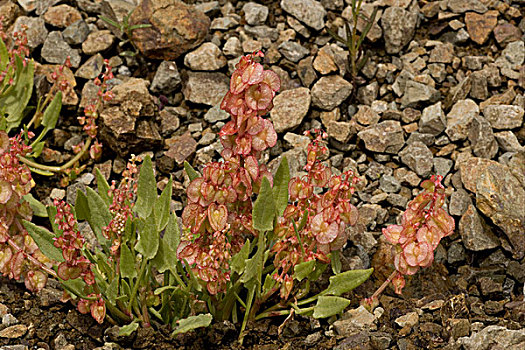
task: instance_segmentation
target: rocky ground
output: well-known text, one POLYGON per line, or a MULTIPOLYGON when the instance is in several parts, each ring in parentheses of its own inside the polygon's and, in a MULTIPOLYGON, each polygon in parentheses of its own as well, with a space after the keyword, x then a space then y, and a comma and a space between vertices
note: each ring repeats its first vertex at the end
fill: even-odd
MULTIPOLYGON (((353 307, 337 320, 293 319, 279 336, 276 331, 282 319, 252 324, 244 348, 255 349, 462 349, 469 350, 525 348, 525 136, 524 113, 525 68, 524 64, 525 0, 388 0, 364 1, 363 10, 369 14, 375 5, 380 9, 364 44, 370 57, 354 87, 345 66, 348 53, 329 36, 324 28, 329 27, 343 35, 343 20, 350 18, 350 0, 213 1, 139 0, 0 0, 1 23, 11 32, 26 24, 32 56, 40 64, 34 86, 40 96, 49 88, 41 72, 71 56, 72 67, 67 76, 74 89, 65 94, 63 114, 49 141, 43 162, 67 160, 73 146, 83 138, 75 116, 97 90, 91 80, 101 72, 103 59, 109 59, 117 77, 113 82, 115 97, 105 108, 99 119, 104 152, 102 161, 89 165, 85 173, 66 188, 59 188, 57 177, 50 180, 37 177, 36 195, 45 202, 53 198, 72 200, 77 189, 92 185, 94 166, 111 179, 119 177, 131 152, 153 154, 160 189, 171 173, 175 179, 173 209, 181 211, 186 183, 181 166, 185 159, 198 168, 219 157, 221 146, 216 134, 229 116, 217 107, 228 88, 228 78, 241 54, 263 49, 266 63, 282 78, 282 88, 270 116, 281 139, 266 156, 274 167, 284 154, 290 161, 293 175, 300 173, 305 162, 305 130, 321 127, 329 132, 330 155, 327 161, 338 171, 355 168, 362 177, 355 201, 361 216, 344 253, 343 268, 377 268, 373 278, 355 291, 353 307), (456 220, 456 234, 441 241, 433 265, 410 279, 401 297, 388 288, 373 315, 358 306, 359 299, 370 295, 391 271, 383 260, 388 246, 381 236, 381 227, 394 222, 416 192, 420 181, 435 173, 443 175, 449 197, 448 210, 456 220), (129 44, 120 45, 127 35, 99 20, 98 15, 121 19, 137 5, 130 22, 156 24, 150 29, 133 31, 133 41, 140 54, 134 57, 120 57, 119 52, 136 49, 129 44)), ((109 325, 100 326, 59 301, 61 293, 52 282, 38 296, 30 295, 19 284, 0 279, 0 350, 46 349, 197 348, 236 349, 236 325, 224 323, 170 341, 165 330, 141 330, 137 336, 121 340, 109 325)))

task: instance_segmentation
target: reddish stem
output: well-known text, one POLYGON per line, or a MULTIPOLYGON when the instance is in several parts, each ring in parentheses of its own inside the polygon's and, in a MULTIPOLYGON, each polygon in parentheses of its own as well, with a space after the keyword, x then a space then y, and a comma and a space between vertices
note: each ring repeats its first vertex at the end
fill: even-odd
POLYGON ((372 296, 371 299, 379 298, 378 297, 384 290, 396 275, 399 272, 396 270, 394 270, 390 276, 387 279, 376 291, 372 296))

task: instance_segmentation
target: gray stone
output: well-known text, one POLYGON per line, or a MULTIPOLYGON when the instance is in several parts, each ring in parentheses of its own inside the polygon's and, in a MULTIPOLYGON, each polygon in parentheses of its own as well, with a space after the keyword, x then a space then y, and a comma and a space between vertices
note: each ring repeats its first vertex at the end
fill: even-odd
POLYGON ((401 100, 402 107, 413 107, 419 104, 424 103, 434 103, 438 101, 440 97, 440 92, 431 86, 411 80, 406 82, 404 94, 401 100))
POLYGON ((269 40, 274 41, 278 40, 279 36, 279 30, 265 25, 253 26, 244 25, 244 29, 246 33, 246 34, 250 35, 258 39, 258 40, 266 38, 271 39, 269 40))
POLYGON ((401 188, 401 184, 399 182, 394 176, 390 175, 385 175, 380 177, 379 182, 379 188, 383 191, 387 193, 395 193, 399 192, 401 188))
POLYGON ((229 118, 229 114, 221 109, 219 105, 216 105, 211 108, 206 112, 203 119, 210 123, 215 123, 219 121, 227 120, 229 118))
POLYGON ((495 62, 496 66, 503 68, 518 70, 521 65, 523 65, 525 58, 525 44, 523 40, 520 40, 509 43, 501 53, 500 57, 497 58, 495 62))
POLYGON ((222 53, 220 49, 214 44, 210 42, 205 42, 195 50, 190 52, 185 56, 184 60, 184 64, 189 68, 193 70, 199 71, 211 71, 218 70, 227 65, 226 57, 222 53))
POLYGON ((480 13, 485 13, 488 9, 483 3, 478 0, 447 0, 447 6, 452 12, 457 13, 464 13, 468 11, 472 11, 480 13))
POLYGON ((469 337, 460 337, 457 342, 462 345, 465 350, 488 350, 498 348, 512 350, 522 349, 525 344, 525 329, 523 328, 516 330, 510 330, 502 326, 495 325, 491 325, 473 334, 469 337))
POLYGON ((451 110, 447 115, 447 126, 445 131, 447 135, 451 141, 456 141, 466 139, 468 135, 469 129, 471 125, 473 118, 479 114, 479 108, 473 100, 468 99, 466 100, 461 100, 454 104, 451 110))
POLYGON ((497 133, 494 134, 494 135, 499 145, 502 149, 503 151, 508 152, 518 152, 524 149, 524 148, 520 143, 517 138, 514 132, 507 130, 508 131, 504 131, 497 133))
POLYGON ((525 112, 523 107, 512 105, 487 105, 483 110, 483 115, 488 121, 494 129, 511 129, 520 127, 523 123, 524 117, 525 112))
POLYGON ((81 19, 71 24, 63 30, 62 34, 65 41, 70 45, 76 45, 80 44, 85 41, 91 30, 85 21, 81 19))
POLYGON ((38 17, 34 17, 20 16, 16 20, 13 26, 13 32, 20 32, 22 29, 22 25, 27 27, 26 33, 28 41, 28 46, 30 49, 34 49, 45 42, 48 32, 45 26, 45 23, 43 19, 38 17))
POLYGON ((281 0, 280 5, 283 10, 290 14, 303 23, 312 28, 319 31, 325 27, 325 23, 324 18, 326 15, 326 11, 320 2, 312 0, 281 0))
POLYGON ((371 125, 377 124, 381 118, 373 109, 366 105, 360 105, 358 106, 358 110, 352 117, 352 119, 354 119, 359 123, 366 126, 371 125))
POLYGON ((188 79, 183 89, 183 93, 186 99, 190 101, 190 102, 212 106, 219 104, 229 89, 229 79, 225 74, 221 73, 193 72, 188 72, 188 79))
POLYGON ((269 11, 267 6, 261 5, 254 2, 248 2, 243 6, 242 10, 244 11, 245 15, 246 22, 251 25, 256 25, 261 24, 265 22, 268 16, 269 11))
POLYGON ((180 125, 180 118, 181 114, 180 107, 164 107, 159 113, 161 124, 161 134, 167 136, 169 135, 178 129, 180 125))
POLYGON ((384 12, 381 18, 381 24, 387 53, 392 54, 399 53, 404 46, 408 44, 414 35, 418 17, 418 12, 416 11, 411 12, 399 7, 388 7, 384 12))
POLYGON ((494 248, 499 246, 499 240, 490 229, 483 219, 479 215, 476 209, 473 205, 469 205, 467 209, 463 214, 459 222, 458 229, 462 239, 463 243, 467 249, 474 251, 480 251, 494 248))
POLYGON ((294 128, 300 125, 308 112, 310 106, 311 98, 309 89, 302 87, 299 88, 287 90, 279 94, 275 97, 273 102, 274 106, 270 113, 276 132, 280 133, 294 128))
POLYGON ((392 88, 395 94, 399 97, 403 96, 406 87, 407 81, 408 81, 414 78, 414 76, 410 71, 403 69, 396 78, 392 86, 392 88))
POLYGON ((352 124, 348 122, 340 121, 330 121, 328 123, 327 130, 328 136, 333 138, 341 143, 347 143, 352 135, 355 134, 355 128, 353 128, 352 124))
POLYGON ((454 47, 452 44, 448 43, 443 43, 445 44, 440 44, 433 48, 430 52, 429 63, 452 63, 454 56, 454 47))
POLYGON ((240 40, 236 37, 233 36, 228 39, 224 45, 223 50, 224 55, 232 57, 237 57, 243 54, 240 40))
POLYGON ((435 136, 431 134, 422 133, 416 132, 412 132, 406 142, 406 144, 410 144, 416 142, 421 142, 430 147, 434 144, 435 140, 435 136))
POLYGON ((312 101, 313 105, 325 110, 332 110, 348 98, 352 90, 352 84, 338 75, 323 76, 315 83, 311 90, 312 96, 312 101))
POLYGON ((453 164, 453 160, 440 157, 434 157, 433 160, 434 172, 439 175, 446 177, 452 168, 453 164))
POLYGON ((313 67, 312 60, 313 62, 313 57, 311 56, 300 61, 297 65, 297 74, 302 83, 305 87, 310 87, 315 80, 317 79, 317 75, 313 67))
POLYGON ((348 336, 352 335, 361 330, 374 330, 378 327, 375 325, 376 317, 375 315, 371 313, 362 306, 360 306, 356 309, 352 309, 345 312, 341 318, 341 319, 333 323, 333 327, 337 334, 341 336, 348 336))
POLYGON ((233 16, 228 15, 230 16, 220 17, 214 18, 212 22, 211 21, 210 29, 215 30, 227 30, 231 28, 237 27, 239 25, 239 21, 233 16))
POLYGON ((309 50, 302 46, 298 43, 293 41, 286 41, 281 43, 278 48, 280 53, 284 56, 289 60, 293 62, 297 62, 307 55, 309 54, 309 50))
POLYGON ((447 261, 449 264, 453 264, 464 261, 466 258, 465 250, 460 242, 453 242, 450 246, 447 252, 447 261))
POLYGON ((429 176, 431 172, 433 167, 433 163, 432 161, 433 157, 432 153, 424 143, 420 142, 414 142, 406 147, 404 150, 399 153, 402 162, 407 165, 410 169, 420 176, 425 178, 429 176))
POLYGON ((90 57, 83 65, 79 67, 75 73, 75 76, 89 80, 96 78, 101 73, 104 66, 104 59, 99 53, 90 57))
POLYGON ((389 153, 394 154, 398 153, 404 144, 404 134, 401 125, 398 121, 388 120, 366 128, 358 133, 358 137, 363 140, 367 149, 373 152, 389 153))
POLYGON ((181 82, 181 78, 175 62, 171 61, 162 61, 159 66, 156 72, 150 87, 151 91, 164 94, 168 94, 174 91, 179 87, 181 82))
POLYGON ((99 30, 101 31, 90 32, 86 39, 82 44, 82 50, 85 54, 90 55, 108 50, 113 44, 115 40, 115 36, 108 30, 99 30))
POLYGON ((431 106, 426 107, 423 112, 419 121, 419 131, 422 133, 427 133, 431 134, 435 136, 439 135, 441 132, 445 130, 446 124, 446 119, 442 109, 441 102, 439 102, 431 106))
POLYGON ((468 139, 471 144, 473 153, 479 157, 491 159, 497 154, 498 150, 498 145, 494 136, 491 125, 489 123, 486 119, 480 116, 474 116, 470 125, 468 135, 468 139))
POLYGON ((70 47, 64 40, 61 32, 56 31, 50 33, 47 37, 42 48, 41 53, 42 56, 47 62, 57 64, 63 64, 68 56, 70 57, 71 66, 78 69, 80 62, 81 58, 77 50, 70 47))
POLYGON ((401 327, 412 327, 418 324, 419 322, 419 317, 418 312, 414 311, 406 314, 395 319, 395 323, 401 327))

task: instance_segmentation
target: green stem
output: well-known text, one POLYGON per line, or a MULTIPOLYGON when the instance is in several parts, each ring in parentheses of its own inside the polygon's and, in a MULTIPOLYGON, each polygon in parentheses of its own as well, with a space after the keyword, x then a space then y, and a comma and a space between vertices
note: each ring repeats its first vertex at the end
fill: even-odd
POLYGON ((133 302, 137 294, 139 285, 143 277, 147 264, 147 260, 144 256, 143 258, 138 276, 136 282, 133 287, 128 306, 128 311, 131 312, 133 302))

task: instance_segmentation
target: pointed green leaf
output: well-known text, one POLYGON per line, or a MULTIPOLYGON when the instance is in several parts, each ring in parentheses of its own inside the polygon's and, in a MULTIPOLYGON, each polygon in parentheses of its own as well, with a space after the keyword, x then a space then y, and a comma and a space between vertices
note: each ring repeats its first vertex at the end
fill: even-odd
POLYGON ((288 186, 290 179, 290 172, 288 162, 286 157, 282 157, 282 159, 274 177, 273 192, 273 196, 278 216, 282 216, 284 211, 288 205, 289 194, 288 191, 288 186))
POLYGON ((30 193, 22 197, 29 203, 34 215, 41 217, 48 217, 46 206, 36 199, 35 199, 31 193, 30 193))
POLYGON ((7 131, 19 126, 22 120, 24 111, 27 106, 33 90, 34 64, 33 60, 28 61, 24 66, 22 59, 17 55, 15 56, 16 74, 15 81, 5 93, 0 96, 0 106, 2 106, 7 116, 7 131))
POLYGON ((266 177, 262 178, 262 182, 258 197, 254 204, 252 212, 253 222, 253 227, 260 231, 268 231, 273 229, 273 223, 276 211, 276 209, 271 186, 270 183, 266 177))
POLYGON ((54 246, 54 235, 46 229, 25 220, 23 220, 23 225, 35 242, 44 255, 51 259, 59 262, 63 262, 64 260, 61 249, 54 246))
POLYGON ((184 168, 190 180, 191 181, 192 181, 196 178, 200 177, 202 175, 194 169, 187 161, 184 161, 184 168))
POLYGON ((99 196, 101 197, 108 207, 112 204, 112 200, 109 195, 110 187, 108 183, 101 172, 98 168, 95 168, 95 174, 97 182, 97 188, 99 196))
POLYGON ((134 209, 141 218, 145 219, 150 216, 151 211, 152 212, 157 196, 156 182, 151 159, 149 156, 146 156, 143 162, 141 167, 138 181, 137 194, 137 199, 135 204, 134 209))
POLYGON ((159 271, 157 272, 163 273, 167 270, 168 270, 170 266, 169 259, 170 254, 176 254, 170 250, 166 245, 165 241, 162 238, 160 241, 159 239, 159 244, 157 252, 155 256, 151 261, 153 267, 154 267, 159 271))
POLYGON ((120 274, 123 278, 127 278, 132 279, 137 277, 137 270, 135 262, 135 258, 131 252, 127 244, 122 244, 120 251, 120 274))
POLYGON ((6 68, 9 61, 9 57, 8 50, 5 44, 1 38, 0 41, 0 72, 3 72, 6 68))
POLYGON ((341 312, 350 304, 350 300, 341 297, 333 296, 320 296, 317 301, 316 305, 314 306, 314 310, 313 317, 317 319, 320 318, 324 318, 332 316, 337 314, 341 312))
MULTIPOLYGON (((31 144, 32 150, 31 156, 35 158, 39 157, 45 145, 45 142, 41 141, 31 144)), ((53 176, 51 175, 46 175, 49 176, 53 176)), ((44 173, 43 175, 45 175, 44 173)))
POLYGON ((55 236, 60 234, 63 232, 62 231, 58 229, 58 225, 55 223, 55 219, 57 212, 57 210, 55 206, 52 205, 47 207, 47 211, 50 223, 55 236))
POLYGON ((363 270, 350 270, 330 277, 330 283, 327 289, 321 293, 324 295, 333 295, 338 296, 342 294, 350 291, 357 287, 367 280, 372 273, 374 268, 363 270))
POLYGON ((155 216, 157 220, 157 227, 158 231, 161 231, 167 226, 170 215, 170 206, 172 194, 172 184, 173 182, 171 176, 169 181, 159 197, 157 199, 155 203, 154 212, 155 210, 155 216))
MULTIPOLYGON (((178 223, 178 219, 174 212, 170 214, 169 220, 164 233, 163 239, 167 246, 172 252, 176 252, 178 247, 180 243, 181 232, 178 223)), ((174 258, 176 259, 176 254, 175 254, 174 258)))
POLYGON ((77 215, 77 219, 80 220, 87 220, 90 216, 90 210, 89 208, 87 196, 79 189, 77 189, 77 193, 75 205, 75 210, 77 215))
POLYGON ((117 296, 118 296, 118 287, 119 277, 118 275, 114 278, 113 278, 107 289, 105 294, 111 304, 115 305, 117 296))
POLYGON ((332 270, 335 275, 339 274, 341 271, 342 265, 340 257, 340 251, 336 250, 331 252, 331 262, 332 270))
POLYGON ((231 266, 232 273, 233 272, 240 274, 243 272, 246 265, 246 261, 248 258, 251 251, 250 246, 250 240, 247 240, 244 244, 240 251, 232 257, 230 266, 231 266))
POLYGON ((191 316, 187 318, 178 321, 178 326, 171 335, 185 333, 194 329, 202 327, 206 327, 210 325, 213 318, 211 314, 203 314, 196 316, 191 316))
POLYGON ((127 325, 120 327, 118 332, 118 336, 128 336, 130 335, 138 329, 139 325, 138 320, 134 320, 133 322, 127 325))
POLYGON ((138 241, 135 247, 136 250, 143 255, 143 257, 149 260, 154 258, 157 252, 159 245, 159 234, 157 230, 155 218, 154 213, 151 213, 146 220, 139 231, 138 241))
POLYGON ((310 275, 310 273, 314 270, 316 261, 315 260, 311 260, 309 261, 300 263, 296 265, 295 264, 293 277, 299 281, 300 281, 310 275))
POLYGON ((48 105, 43 114, 42 120, 42 124, 45 128, 46 132, 54 128, 56 124, 61 111, 62 103, 62 94, 59 90, 55 95, 53 99, 49 105, 48 105))
POLYGON ((112 221, 112 216, 110 212, 108 207, 104 201, 94 190, 87 186, 86 191, 86 195, 90 213, 89 217, 86 218, 96 236, 98 241, 103 245, 107 244, 107 240, 102 234, 102 229, 110 224, 111 219, 112 221))

